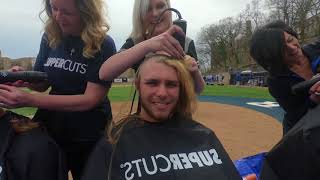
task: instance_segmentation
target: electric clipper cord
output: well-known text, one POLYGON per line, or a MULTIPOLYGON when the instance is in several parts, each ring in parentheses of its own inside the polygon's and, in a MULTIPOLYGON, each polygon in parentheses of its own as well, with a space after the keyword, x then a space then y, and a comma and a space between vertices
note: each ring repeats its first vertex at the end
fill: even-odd
MULTIPOLYGON (((159 23, 160 22, 162 17, 166 11, 171 11, 175 12, 178 16, 178 19, 174 20, 173 23, 175 25, 179 26, 183 31, 185 35, 184 35, 177 33, 177 32, 172 35, 180 44, 184 51, 185 49, 185 38, 187 27, 187 22, 183 19, 182 18, 181 14, 177 9, 173 8, 167 8, 160 14, 157 22, 159 23)), ((152 34, 157 24, 155 24, 154 29, 153 27, 151 35, 152 34)))

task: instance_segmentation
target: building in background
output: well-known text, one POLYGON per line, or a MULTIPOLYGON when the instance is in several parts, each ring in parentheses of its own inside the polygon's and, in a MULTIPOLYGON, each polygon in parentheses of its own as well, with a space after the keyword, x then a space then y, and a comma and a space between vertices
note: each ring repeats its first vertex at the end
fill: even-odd
POLYGON ((35 62, 35 58, 33 57, 27 57, 15 59, 13 59, 6 57, 2 57, 2 54, 0 49, 0 70, 6 70, 12 67, 13 66, 21 66, 25 68, 27 70, 32 70, 32 68, 35 62))

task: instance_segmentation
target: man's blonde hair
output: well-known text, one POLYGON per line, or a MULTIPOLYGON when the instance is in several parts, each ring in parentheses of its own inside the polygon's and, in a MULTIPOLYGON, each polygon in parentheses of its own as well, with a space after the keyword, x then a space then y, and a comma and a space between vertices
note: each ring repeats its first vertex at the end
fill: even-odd
MULTIPOLYGON (((137 72, 136 77, 137 84, 139 84, 141 76, 140 71, 144 66, 144 65, 150 61, 154 61, 158 63, 162 63, 176 70, 179 83, 179 87, 180 89, 179 94, 179 98, 177 104, 172 113, 173 115, 177 115, 177 117, 183 117, 188 119, 192 119, 192 114, 195 112, 197 104, 196 95, 194 88, 194 83, 190 73, 188 70, 188 66, 190 65, 190 59, 188 58, 184 60, 180 60, 164 55, 155 54, 157 55, 148 56, 139 68, 137 72)), ((117 143, 117 142, 124 127, 129 121, 140 121, 140 123, 143 123, 138 113, 133 115, 130 115, 116 122, 112 122, 108 128, 107 133, 108 141, 113 144, 117 143)))

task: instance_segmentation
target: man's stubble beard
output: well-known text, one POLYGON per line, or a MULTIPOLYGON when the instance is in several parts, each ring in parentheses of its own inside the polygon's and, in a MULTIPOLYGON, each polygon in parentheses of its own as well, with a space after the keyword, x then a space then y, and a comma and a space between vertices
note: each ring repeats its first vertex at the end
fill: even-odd
POLYGON ((162 122, 168 120, 172 113, 172 111, 167 115, 169 116, 165 117, 157 118, 156 116, 152 111, 146 104, 145 106, 145 104, 141 99, 141 106, 142 108, 145 112, 149 116, 153 119, 158 122, 162 122))

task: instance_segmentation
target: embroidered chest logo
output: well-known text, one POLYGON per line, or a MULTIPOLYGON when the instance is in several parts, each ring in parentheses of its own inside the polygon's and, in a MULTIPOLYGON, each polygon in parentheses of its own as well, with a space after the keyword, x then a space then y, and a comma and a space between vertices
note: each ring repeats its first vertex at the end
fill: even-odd
POLYGON ((46 67, 56 67, 54 68, 62 69, 66 71, 79 73, 84 74, 85 74, 87 69, 86 70, 87 66, 88 65, 77 62, 72 61, 68 59, 56 58, 48 58, 46 63, 43 65, 46 67))
POLYGON ((198 168, 207 167, 217 165, 221 165, 223 162, 219 157, 217 152, 214 148, 209 150, 195 152, 185 153, 170 154, 166 156, 161 154, 159 154, 146 158, 142 158, 120 164, 120 168, 124 170, 124 175, 126 180, 132 180, 136 176, 140 177, 148 175, 154 175, 158 173, 163 173, 168 172, 171 170, 178 170, 198 168))

